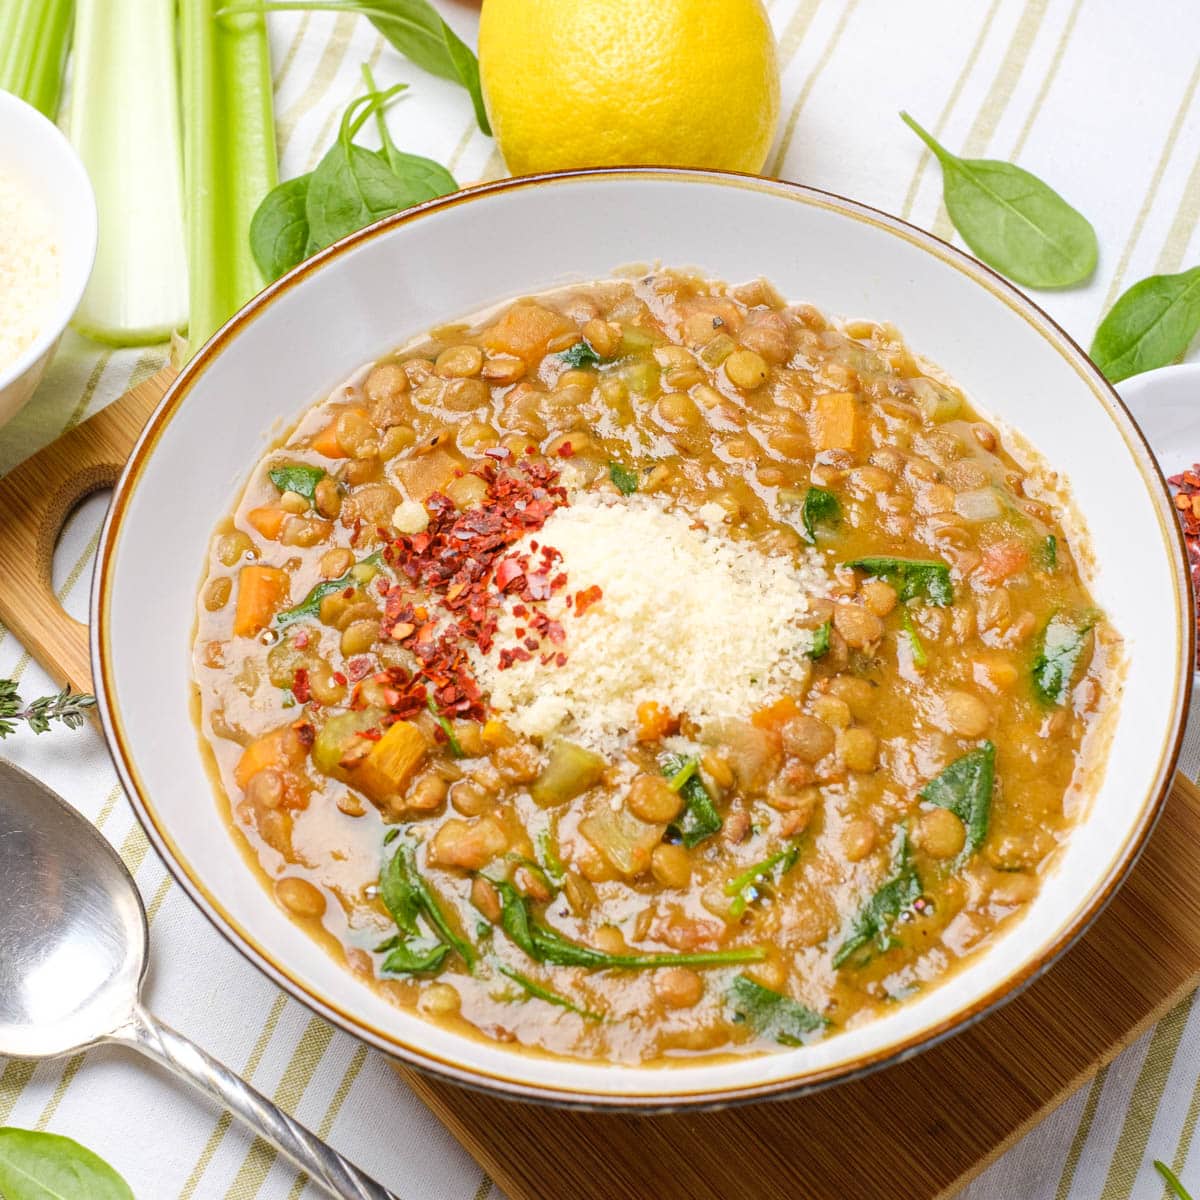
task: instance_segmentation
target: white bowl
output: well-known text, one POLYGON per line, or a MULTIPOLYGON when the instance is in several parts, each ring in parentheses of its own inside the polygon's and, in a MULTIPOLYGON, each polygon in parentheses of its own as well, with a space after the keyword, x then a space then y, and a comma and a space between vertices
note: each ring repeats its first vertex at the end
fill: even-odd
POLYGON ((15 361, 0 369, 0 425, 6 424, 27 401, 42 378, 64 330, 78 306, 91 272, 97 250, 97 213, 94 193, 85 169, 70 143, 52 122, 28 104, 8 92, 0 91, 0 174, 13 176, 26 187, 48 217, 59 247, 60 271, 57 295, 36 338, 15 361))
POLYGON ((409 1062, 457 1080, 520 1096, 566 1102, 647 1107, 725 1102, 815 1087, 915 1052, 1014 994, 1078 936, 1110 897, 1147 837, 1172 777, 1191 686, 1192 616, 1181 538, 1152 456, 1112 390, 1079 348, 1023 295, 974 260, 917 229, 863 206, 798 186, 714 173, 646 169, 589 172, 503 182, 414 209, 347 238, 273 285, 217 334, 190 364, 152 418, 120 483, 105 527, 94 591, 93 659, 103 721, 120 775, 154 844, 192 897, 235 945, 283 987, 340 1026, 409 1062), (552 1059, 447 1031, 391 1005, 348 972, 280 911, 247 864, 218 813, 191 717, 189 659, 194 603, 210 535, 280 422, 289 421, 361 365, 409 338, 514 295, 607 275, 620 265, 656 260, 737 281, 765 274, 789 297, 847 317, 887 319, 958 380, 983 412, 1021 431, 1069 481, 1095 547, 1094 593, 1128 641, 1129 667, 1107 769, 1090 806, 1025 917, 945 982, 868 1024, 809 1046, 762 1056, 649 1068, 552 1059))

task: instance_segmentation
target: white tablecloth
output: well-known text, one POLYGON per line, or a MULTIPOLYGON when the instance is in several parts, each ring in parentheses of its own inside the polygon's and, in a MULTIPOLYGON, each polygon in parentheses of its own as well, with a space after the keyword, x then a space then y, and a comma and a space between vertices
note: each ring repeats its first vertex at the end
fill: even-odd
MULTIPOLYGON (((949 237, 936 167, 895 113, 905 107, 956 151, 1018 160, 1051 182, 1094 221, 1103 251, 1091 286, 1036 298, 1086 345, 1099 316, 1121 289, 1144 275, 1200 262, 1200 4, 1188 0, 771 0, 783 65, 784 126, 770 165, 774 173, 858 198, 949 237)), ((3 751, 50 783, 101 826, 134 871, 152 920, 153 963, 145 999, 158 1014, 219 1056, 408 1200, 477 1200, 498 1194, 481 1172, 378 1056, 285 997, 216 934, 170 879, 144 839, 120 790, 97 732, 10 739, 3 751)), ((77 1137, 111 1160, 143 1200, 283 1200, 317 1196, 268 1150, 159 1070, 118 1051, 103 1050, 56 1064, 0 1063, 0 1123, 51 1129, 77 1137)), ((1200 1105, 1200 1012, 1189 1000, 969 1187, 969 1200, 1115 1200, 1162 1196, 1149 1159, 1165 1158, 1200 1192, 1200 1141, 1192 1142, 1200 1105)), ((491 142, 477 132, 465 94, 400 60, 364 20, 315 13, 271 17, 279 140, 285 176, 311 168, 334 134, 336 117, 359 86, 360 63, 369 60, 381 84, 406 80, 413 85, 389 117, 399 145, 441 159, 465 182, 504 173, 491 142)), ((160 351, 112 353, 70 335, 34 403, 0 434, 0 469, 7 469, 155 368, 160 351)), ((103 500, 95 499, 76 513, 57 556, 56 577, 69 608, 82 617, 103 500)), ((14 639, 0 631, 0 673, 17 676, 30 697, 48 684, 14 639)), ((465 0, 440 0, 445 15, 473 43, 478 10, 465 0)), ((1200 753, 1193 737, 1188 760, 1194 773, 1200 753)), ((857 1200, 849 1163, 845 1195, 857 1200)))

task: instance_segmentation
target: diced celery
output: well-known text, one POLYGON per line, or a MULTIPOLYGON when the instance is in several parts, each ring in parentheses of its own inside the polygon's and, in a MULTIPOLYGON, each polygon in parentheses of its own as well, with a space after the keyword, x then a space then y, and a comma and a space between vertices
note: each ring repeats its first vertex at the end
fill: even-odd
POLYGON ((653 849, 661 840, 666 825, 643 822, 624 809, 616 811, 606 806, 580 822, 579 830, 622 876, 633 877, 648 868, 653 849))
POLYGON ((548 762, 529 790, 535 802, 544 806, 565 803, 599 782, 607 765, 604 758, 567 740, 559 740, 552 746, 548 762))

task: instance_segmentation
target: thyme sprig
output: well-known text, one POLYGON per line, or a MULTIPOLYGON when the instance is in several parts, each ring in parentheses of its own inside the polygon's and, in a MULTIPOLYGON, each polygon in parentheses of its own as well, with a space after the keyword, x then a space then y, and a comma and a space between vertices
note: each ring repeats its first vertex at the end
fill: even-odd
POLYGON ((19 696, 16 680, 0 679, 0 740, 16 732, 18 723, 23 721, 34 734, 47 733, 53 722, 60 722, 69 729, 77 729, 85 722, 87 712, 95 706, 95 698, 92 694, 73 692, 69 684, 56 694, 41 697, 26 705, 19 696))

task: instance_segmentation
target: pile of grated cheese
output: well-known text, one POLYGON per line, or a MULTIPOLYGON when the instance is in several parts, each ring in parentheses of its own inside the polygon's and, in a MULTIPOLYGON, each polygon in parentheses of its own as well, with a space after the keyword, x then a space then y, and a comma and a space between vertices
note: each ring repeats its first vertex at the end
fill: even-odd
POLYGON ((798 565, 786 556, 765 554, 748 541, 735 541, 650 497, 613 498, 581 492, 549 518, 542 529, 514 547, 515 554, 533 555, 532 543, 557 549, 568 585, 539 607, 565 629, 565 665, 543 664, 537 656, 500 670, 499 649, 520 640, 510 598, 500 613, 495 647, 475 659, 476 674, 496 713, 523 735, 546 738, 558 733, 601 753, 615 753, 635 726, 637 705, 650 700, 701 724, 718 717, 745 717, 786 692, 789 682, 806 674, 813 633, 795 624, 808 610, 808 597, 828 595, 829 576, 815 553, 802 558, 798 565), (603 597, 576 616, 565 601, 592 585, 600 587, 603 597))
POLYGON ((59 288, 59 250, 50 227, 29 193, 8 175, 0 175, 0 372, 17 360, 42 332, 59 288))

